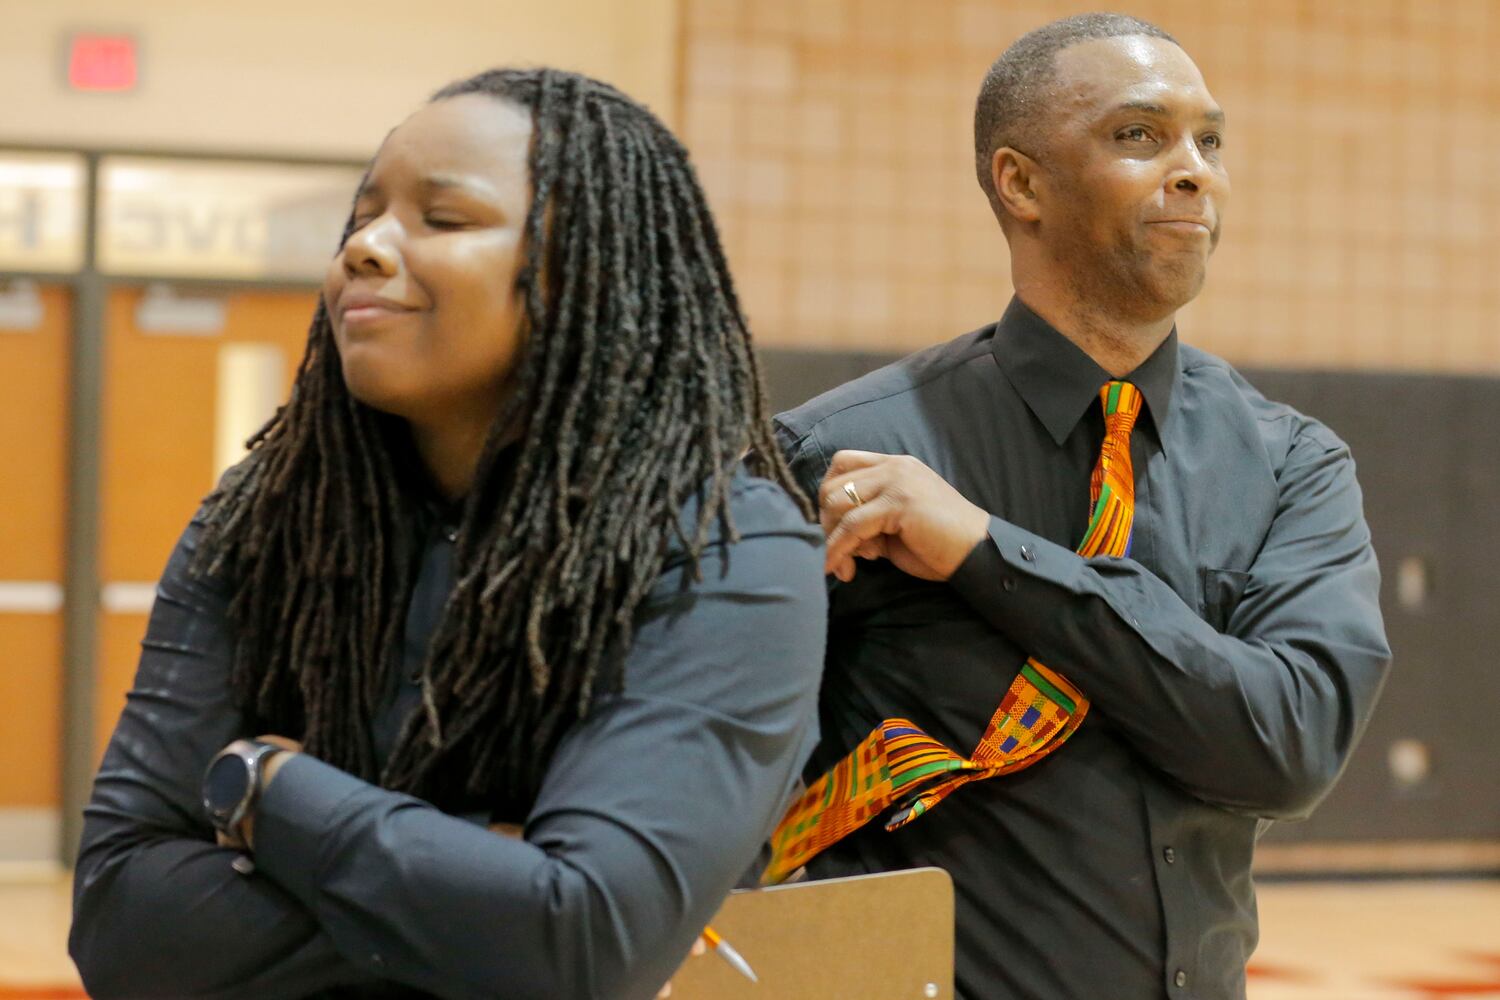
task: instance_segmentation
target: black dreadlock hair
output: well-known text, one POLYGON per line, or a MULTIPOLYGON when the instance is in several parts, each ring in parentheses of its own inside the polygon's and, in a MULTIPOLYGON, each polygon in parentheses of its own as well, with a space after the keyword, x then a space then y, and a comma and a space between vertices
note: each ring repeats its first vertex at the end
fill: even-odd
POLYGON ((514 393, 492 428, 461 513, 454 585, 429 647, 421 679, 423 709, 408 720, 382 771, 375 760, 370 722, 392 678, 414 575, 417 496, 402 468, 404 424, 355 400, 345 385, 326 307, 319 304, 289 402, 250 442, 251 451, 208 498, 196 571, 235 581, 230 612, 238 634, 232 680, 239 705, 257 728, 300 735, 308 752, 352 774, 444 804, 482 801, 512 812, 529 806, 562 730, 586 711, 594 691, 617 690, 634 613, 661 570, 667 543, 678 536, 695 570, 715 519, 735 538, 726 495, 737 466, 777 481, 811 514, 771 436, 761 378, 715 226, 685 149, 651 112, 603 82, 560 71, 497 69, 444 87, 431 100, 481 93, 528 109, 534 124, 529 163, 533 190, 516 290, 524 301, 525 340, 514 393), (680 507, 695 494, 701 500, 696 527, 679 528, 680 507))

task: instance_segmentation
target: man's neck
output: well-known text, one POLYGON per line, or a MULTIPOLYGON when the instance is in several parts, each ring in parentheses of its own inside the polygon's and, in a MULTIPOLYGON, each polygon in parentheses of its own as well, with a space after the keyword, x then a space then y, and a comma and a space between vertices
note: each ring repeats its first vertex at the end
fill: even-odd
POLYGON ((1086 354, 1114 378, 1122 378, 1136 369, 1159 348, 1171 333, 1175 322, 1175 313, 1155 320, 1135 321, 1109 315, 1072 295, 1048 294, 1048 289, 1036 284, 1017 284, 1016 294, 1025 305, 1086 354))

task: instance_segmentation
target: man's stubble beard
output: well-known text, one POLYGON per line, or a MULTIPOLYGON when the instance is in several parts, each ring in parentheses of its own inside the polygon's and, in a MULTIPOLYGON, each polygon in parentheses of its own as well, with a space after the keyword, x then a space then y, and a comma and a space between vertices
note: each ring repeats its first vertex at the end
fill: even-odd
POLYGON ((1109 248, 1088 247, 1084 266, 1075 270, 1075 281, 1090 310, 1103 317, 1132 322, 1153 322, 1174 314, 1198 295, 1206 280, 1207 260, 1191 254, 1162 255, 1125 238, 1109 248))

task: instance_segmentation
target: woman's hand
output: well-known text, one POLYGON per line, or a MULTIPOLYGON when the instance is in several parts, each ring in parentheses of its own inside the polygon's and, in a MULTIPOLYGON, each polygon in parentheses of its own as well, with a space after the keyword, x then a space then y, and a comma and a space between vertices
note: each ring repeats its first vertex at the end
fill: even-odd
MULTIPOLYGON (((690 951, 689 959, 706 954, 707 950, 707 946, 704 939, 701 935, 695 939, 690 951)), ((657 995, 657 1000, 661 1000, 671 996, 672 992, 672 984, 670 980, 661 988, 657 995)))
MULTIPOLYGON (((268 788, 281 766, 295 754, 301 752, 301 742, 277 735, 263 735, 256 738, 260 741, 275 745, 288 752, 272 754, 264 763, 261 784, 261 795, 268 788)), ((217 843, 222 846, 244 851, 253 851, 253 838, 254 808, 253 806, 239 826, 242 838, 232 836, 221 831, 216 834, 217 843)))
MULTIPOLYGON (((495 822, 488 825, 488 830, 499 835, 519 839, 523 838, 524 831, 522 826, 515 824, 499 822, 495 822)), ((700 935, 694 942, 690 951, 690 958, 706 954, 706 943, 700 935)), ((670 981, 661 988, 657 995, 657 1000, 661 1000, 670 996, 672 992, 672 985, 670 981)))

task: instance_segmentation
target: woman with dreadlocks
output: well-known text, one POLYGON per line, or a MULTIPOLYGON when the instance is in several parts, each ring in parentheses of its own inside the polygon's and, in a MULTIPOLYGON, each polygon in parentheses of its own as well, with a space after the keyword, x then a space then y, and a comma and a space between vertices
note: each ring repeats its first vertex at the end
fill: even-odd
POLYGON ((553 71, 493 71, 450 86, 386 137, 361 186, 288 402, 209 497, 174 552, 159 588, 134 689, 98 774, 78 862, 71 950, 93 997, 643 997, 665 981, 771 829, 812 740, 825 620, 819 539, 770 435, 756 363, 713 224, 683 148, 649 112, 600 82, 553 71), (499 825, 524 825, 524 837, 498 836, 499 825))

